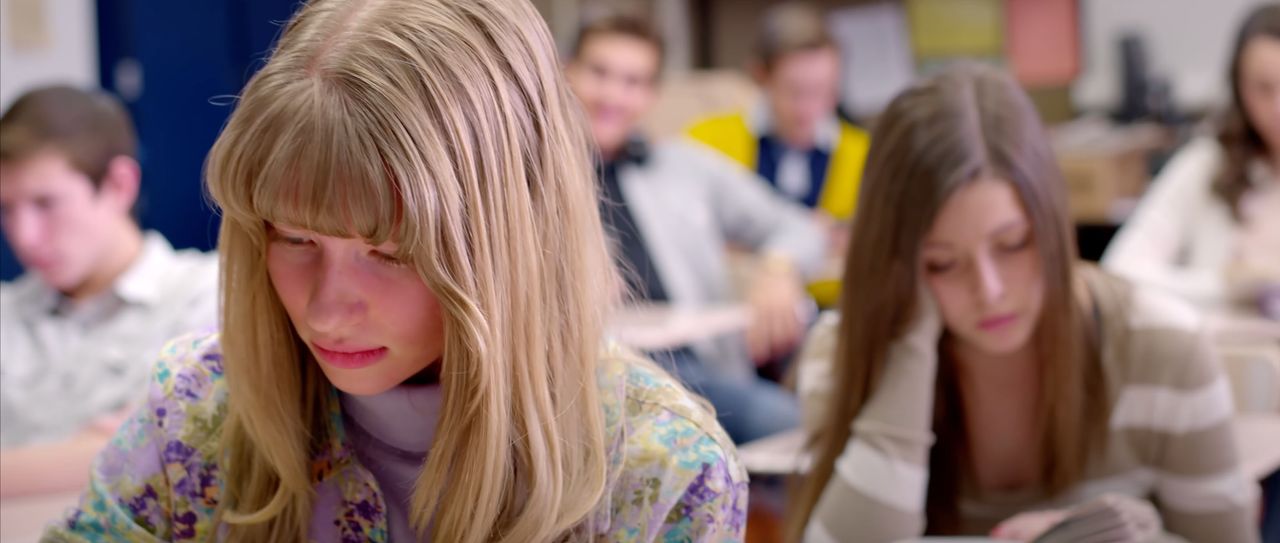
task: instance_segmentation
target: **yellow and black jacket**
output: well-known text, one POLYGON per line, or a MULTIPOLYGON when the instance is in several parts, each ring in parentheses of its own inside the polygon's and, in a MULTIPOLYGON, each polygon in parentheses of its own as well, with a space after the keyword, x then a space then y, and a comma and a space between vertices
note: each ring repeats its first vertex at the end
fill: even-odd
MULTIPOLYGON (((838 133, 830 150, 819 150, 811 154, 811 165, 815 174, 812 178, 822 180, 814 185, 812 193, 801 201, 809 207, 823 211, 836 220, 844 221, 850 219, 856 206, 858 189, 869 146, 869 135, 861 129, 840 119, 838 133)), ((760 175, 771 183, 776 183, 775 175, 777 167, 760 150, 774 144, 768 135, 757 134, 744 112, 705 118, 691 126, 688 133, 692 138, 717 150, 760 175)))

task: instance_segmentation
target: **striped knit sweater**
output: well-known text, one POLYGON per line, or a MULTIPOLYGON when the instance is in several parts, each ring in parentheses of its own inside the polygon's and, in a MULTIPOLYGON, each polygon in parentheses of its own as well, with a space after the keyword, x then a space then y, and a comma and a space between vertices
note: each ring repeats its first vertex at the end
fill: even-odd
MULTIPOLYGON (((1168 539, 1218 543, 1251 542, 1259 538, 1253 515, 1257 486, 1242 473, 1232 437, 1232 401, 1229 385, 1200 329, 1197 314, 1185 305, 1083 265, 1080 270, 1097 306, 1102 334, 1101 359, 1110 403, 1109 438, 1105 452, 1087 468, 1084 481, 1055 498, 1035 489, 999 495, 983 494, 966 484, 958 503, 964 534, 984 534, 1000 521, 1024 511, 1059 508, 1087 501, 1108 492, 1149 500, 1159 511, 1168 539)), ((929 449, 934 439, 931 419, 937 347, 899 343, 893 346, 884 377, 853 424, 854 430, 808 523, 806 541, 892 541, 919 536, 924 532, 929 449)), ((828 314, 816 325, 801 356, 798 384, 809 430, 816 428, 830 390, 830 374, 838 330, 838 315, 828 314)))

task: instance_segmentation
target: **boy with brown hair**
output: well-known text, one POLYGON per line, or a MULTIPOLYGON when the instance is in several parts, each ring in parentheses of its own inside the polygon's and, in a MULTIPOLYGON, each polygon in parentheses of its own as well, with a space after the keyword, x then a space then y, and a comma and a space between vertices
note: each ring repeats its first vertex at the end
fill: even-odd
POLYGON ((133 214, 142 181, 133 126, 122 104, 106 93, 56 85, 31 91, 18 98, 0 118, 0 225, 13 252, 26 271, 14 282, 0 284, 0 430, 2 496, 74 488, 83 482, 91 456, 104 443, 144 387, 151 363, 167 340, 184 333, 217 324, 217 257, 191 250, 176 251, 159 232, 143 232, 133 214))

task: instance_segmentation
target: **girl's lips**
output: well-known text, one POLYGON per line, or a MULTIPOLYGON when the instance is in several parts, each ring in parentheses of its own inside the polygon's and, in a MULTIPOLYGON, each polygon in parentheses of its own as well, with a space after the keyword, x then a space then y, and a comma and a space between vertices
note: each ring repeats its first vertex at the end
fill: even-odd
POLYGON ((336 350, 323 347, 313 342, 311 345, 316 354, 323 362, 332 366, 344 369, 357 369, 371 366, 384 358, 388 351, 387 347, 353 350, 348 349, 336 350))
POLYGON ((984 319, 979 323, 979 327, 985 331, 995 331, 1006 327, 1016 321, 1018 317, 1017 314, 1011 313, 1010 314, 1000 315, 984 319))

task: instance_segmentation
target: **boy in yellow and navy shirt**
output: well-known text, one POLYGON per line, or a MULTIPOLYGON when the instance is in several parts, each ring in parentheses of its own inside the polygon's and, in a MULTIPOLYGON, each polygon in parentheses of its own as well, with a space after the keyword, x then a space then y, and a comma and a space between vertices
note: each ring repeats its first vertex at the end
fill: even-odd
MULTIPOLYGON (((754 73, 766 96, 754 109, 704 118, 688 129, 689 136, 725 155, 765 178, 780 194, 815 211, 833 226, 832 253, 837 260, 844 249, 842 239, 856 206, 858 188, 869 145, 868 133, 836 116, 840 69, 839 54, 819 15, 803 6, 784 3, 769 12, 763 22, 754 73)), ((810 284, 810 291, 821 306, 833 305, 838 296, 838 283, 831 281, 810 284)))
POLYGON ((817 14, 795 5, 782 5, 769 13, 764 20, 754 73, 767 98, 752 109, 702 119, 689 128, 689 135, 758 173, 783 194, 838 221, 846 221, 851 217, 856 203, 857 190, 869 144, 868 133, 836 116, 840 69, 839 51, 817 14))

